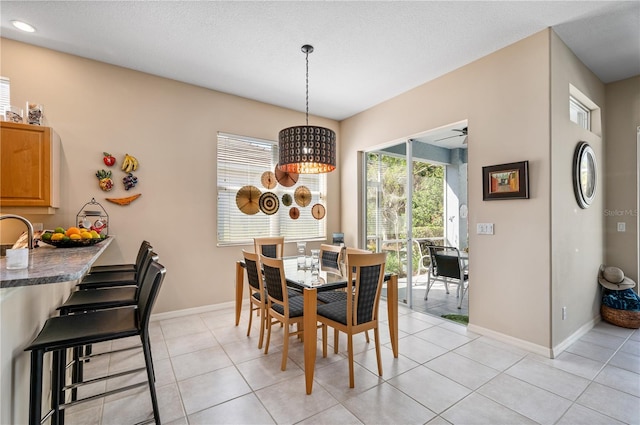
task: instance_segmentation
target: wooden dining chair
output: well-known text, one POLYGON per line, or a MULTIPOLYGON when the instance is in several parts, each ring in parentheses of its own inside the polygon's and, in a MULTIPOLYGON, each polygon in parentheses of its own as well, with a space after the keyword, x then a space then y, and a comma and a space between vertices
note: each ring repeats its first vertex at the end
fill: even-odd
POLYGON ((323 357, 327 356, 327 327, 332 327, 335 332, 339 331, 347 334, 349 367, 349 384, 350 388, 354 387, 353 335, 373 328, 379 377, 383 375, 381 362, 378 313, 379 302, 383 286, 386 257, 386 253, 352 254, 347 256, 347 264, 348 270, 355 269, 355 280, 348 279, 347 294, 353 294, 352 298, 348 297, 343 301, 334 302, 317 306, 317 318, 322 327, 323 349, 323 357))
POLYGON ((258 348, 262 349, 263 344, 264 332, 266 324, 266 298, 265 291, 261 269, 259 255, 242 250, 242 252, 245 262, 249 288, 249 320, 247 336, 250 336, 253 313, 256 312, 260 318, 260 335, 258 344, 258 348))
POLYGON ((284 237, 261 237, 259 238, 254 238, 254 243, 255 253, 259 255, 263 255, 267 257, 274 258, 282 258, 284 253, 284 237))
POLYGON ((320 270, 330 272, 337 274, 341 274, 340 265, 342 261, 342 256, 343 248, 337 245, 321 244, 320 247, 319 259, 320 263, 320 270))
POLYGON ((284 266, 284 262, 282 258, 271 258, 261 255, 260 260, 263 268, 264 276, 264 285, 266 289, 267 296, 266 309, 266 322, 267 334, 265 346, 265 354, 268 354, 272 325, 280 322, 283 326, 284 336, 281 366, 282 371, 286 370, 286 366, 288 353, 289 336, 295 336, 302 335, 303 315, 303 308, 304 302, 302 296, 298 296, 290 297, 287 289, 284 266), (290 327, 296 324, 296 331, 291 332, 290 327))

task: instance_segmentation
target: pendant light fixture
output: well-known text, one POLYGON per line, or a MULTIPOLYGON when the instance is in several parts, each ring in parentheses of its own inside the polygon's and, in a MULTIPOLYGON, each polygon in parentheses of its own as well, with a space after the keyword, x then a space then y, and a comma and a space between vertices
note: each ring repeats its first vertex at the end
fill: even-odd
POLYGON ((279 132, 279 161, 278 168, 289 173, 312 174, 331 172, 336 168, 336 136, 335 132, 327 128, 309 125, 309 62, 308 55, 313 52, 313 45, 303 45, 301 49, 306 56, 306 125, 286 128, 279 132))

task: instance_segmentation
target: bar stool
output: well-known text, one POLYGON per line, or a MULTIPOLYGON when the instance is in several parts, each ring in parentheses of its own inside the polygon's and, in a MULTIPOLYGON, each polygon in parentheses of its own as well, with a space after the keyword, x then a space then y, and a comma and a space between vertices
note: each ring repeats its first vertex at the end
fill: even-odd
POLYGON ((146 260, 153 250, 149 244, 139 253, 135 266, 135 270, 131 271, 106 271, 88 274, 75 286, 79 289, 97 289, 118 286, 135 286, 138 282, 138 276, 146 260))
POLYGON ((150 242, 143 240, 141 244, 138 252, 136 258, 136 262, 132 264, 121 264, 107 265, 93 266, 88 273, 93 274, 97 273, 124 272, 136 272, 136 265, 142 263, 142 256, 146 254, 147 250, 152 248, 150 242))
POLYGON ((153 410, 153 418, 157 424, 161 424, 156 393, 148 330, 150 315, 166 273, 166 269, 159 262, 152 262, 140 286, 140 295, 136 306, 111 309, 49 318, 37 336, 24 351, 31 351, 29 425, 41 424, 43 367, 43 360, 45 352, 52 352, 51 409, 45 416, 44 421, 50 417, 53 425, 64 424, 64 409, 71 405, 95 399, 96 395, 65 404, 65 391, 87 384, 133 373, 146 369, 147 381, 104 392, 100 396, 106 396, 138 387, 148 383, 153 410), (87 382, 77 382, 67 386, 65 380, 66 350, 73 347, 124 338, 138 335, 141 339, 145 362, 145 368, 140 368, 94 379, 87 382))

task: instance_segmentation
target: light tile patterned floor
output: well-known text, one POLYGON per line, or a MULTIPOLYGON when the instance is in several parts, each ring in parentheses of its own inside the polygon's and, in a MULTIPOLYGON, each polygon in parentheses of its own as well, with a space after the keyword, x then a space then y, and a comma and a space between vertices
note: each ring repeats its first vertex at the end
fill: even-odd
MULTIPOLYGON (((319 349, 313 394, 305 395, 302 344, 292 337, 286 372, 280 371, 282 330, 276 327, 268 355, 257 349, 258 332, 256 320, 250 337, 246 337, 247 315, 245 310, 240 326, 234 327, 234 311, 230 308, 168 320, 152 322, 151 329, 154 360, 162 422, 166 424, 449 424, 640 424, 640 331, 621 328, 602 322, 554 360, 550 359, 468 332, 466 327, 436 317, 400 307, 400 358, 393 358, 385 321, 381 331, 384 376, 378 378, 373 341, 368 345, 362 335, 355 339, 355 389, 349 389, 345 337, 340 340, 340 353, 323 358, 319 349)), ((70 408, 66 415, 66 424, 118 424, 135 423, 151 416, 148 388, 131 391, 70 408)), ((105 356, 87 365, 85 373, 97 375, 143 364, 139 349, 123 354, 105 356)), ((97 386, 83 390, 83 394, 101 391, 97 386)), ((112 346, 124 346, 137 341, 119 341, 112 346)))

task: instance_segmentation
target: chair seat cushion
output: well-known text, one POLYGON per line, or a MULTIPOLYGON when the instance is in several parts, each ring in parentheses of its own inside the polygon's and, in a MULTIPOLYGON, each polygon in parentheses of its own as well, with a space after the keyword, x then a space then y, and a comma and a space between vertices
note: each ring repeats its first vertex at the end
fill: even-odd
POLYGON ((49 318, 37 336, 25 350, 26 351, 41 349, 48 351, 74 346, 92 344, 113 339, 139 335, 136 307, 123 307, 125 308, 112 309, 74 315, 60 316, 49 318))
POLYGON ((347 321, 346 322, 347 303, 346 296, 344 300, 332 302, 327 304, 317 305, 317 314, 320 318, 320 316, 325 317, 329 319, 346 325, 347 321))
POLYGON ((340 301, 346 301, 346 292, 342 291, 324 291, 317 293, 317 297, 318 301, 325 303, 330 303, 340 301))
POLYGON ((57 309, 60 310, 69 310, 76 311, 79 309, 84 309, 86 310, 117 307, 132 305, 137 302, 136 297, 137 287, 119 287, 97 290, 81 290, 72 292, 68 299, 57 309))
POLYGON ((260 301, 262 297, 261 296, 260 292, 253 292, 252 295, 253 299, 254 297, 255 299, 260 301))
MULTIPOLYGON (((303 315, 303 311, 304 299, 302 296, 296 296, 292 297, 289 297, 289 317, 299 317, 303 315)), ((273 309, 280 314, 284 314, 284 309, 283 305, 274 303, 272 306, 273 309)))
POLYGON ((80 284, 89 284, 111 282, 118 283, 131 282, 131 284, 137 284, 136 272, 106 272, 104 273, 88 274, 81 280, 80 284))

